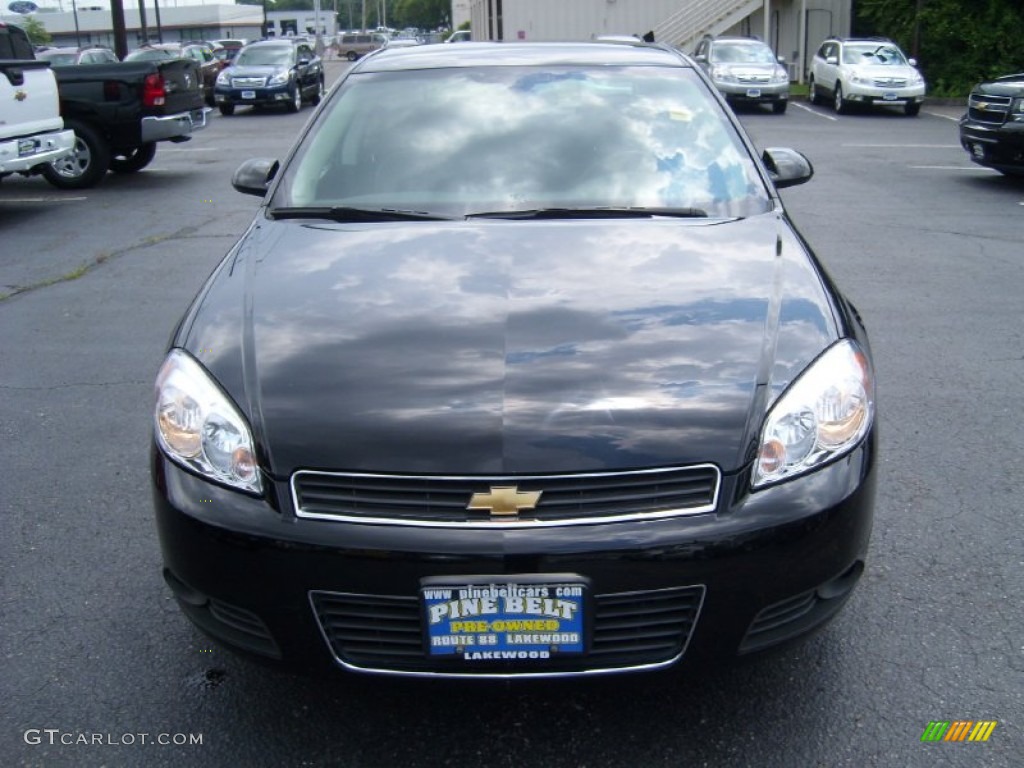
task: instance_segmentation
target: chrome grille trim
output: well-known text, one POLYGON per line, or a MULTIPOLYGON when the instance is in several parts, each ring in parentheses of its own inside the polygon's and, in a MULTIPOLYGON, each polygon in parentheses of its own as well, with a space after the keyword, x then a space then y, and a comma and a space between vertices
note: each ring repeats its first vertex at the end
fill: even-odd
POLYGON ((976 121, 996 125, 1002 125, 1008 120, 1013 98, 1006 96, 971 94, 968 100, 968 110, 970 118, 976 121))
POLYGON ((266 83, 266 77, 239 77, 237 78, 232 78, 231 83, 233 88, 264 87, 266 83))
POLYGON ((716 510, 721 483, 721 471, 713 464, 614 472, 537 475, 467 475, 433 476, 297 470, 289 480, 294 513, 298 518, 369 524, 438 528, 521 529, 660 519, 709 513, 716 510), (472 494, 500 485, 516 485, 522 490, 539 490, 544 493, 538 508, 513 519, 494 519, 466 510, 472 494), (663 488, 671 484, 682 489, 663 488), (567 511, 557 517, 559 508, 567 511), (319 493, 321 501, 312 500, 319 493), (613 511, 628 506, 627 511, 613 511))
POLYGON ((661 669, 674 665, 685 655, 700 617, 706 595, 706 587, 700 584, 688 586, 595 595, 593 624, 590 653, 566 661, 557 668, 541 671, 527 666, 521 671, 463 668, 451 671, 443 671, 444 662, 429 658, 423 650, 420 604, 418 598, 407 596, 383 596, 311 590, 308 596, 317 625, 335 663, 349 671, 384 675, 429 678, 523 679, 592 676, 661 669), (641 637, 650 626, 659 626, 653 631, 664 639, 645 645, 641 637), (635 641, 630 638, 631 625, 640 634, 635 641), (643 622, 644 614, 654 617, 643 622), (660 602, 673 604, 661 608, 660 602))

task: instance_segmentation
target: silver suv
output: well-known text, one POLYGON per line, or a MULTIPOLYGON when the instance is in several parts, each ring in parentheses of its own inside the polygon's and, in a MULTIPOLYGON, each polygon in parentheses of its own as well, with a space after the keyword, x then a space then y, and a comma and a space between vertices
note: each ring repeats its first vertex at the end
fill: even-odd
POLYGON ((784 59, 776 56, 767 44, 755 38, 739 37, 705 37, 694 51, 694 58, 707 73, 718 90, 731 104, 771 104, 774 114, 785 113, 788 103, 790 84, 788 72, 783 65, 784 59))
POLYGON ((907 116, 917 116, 924 100, 926 87, 924 79, 917 69, 915 60, 906 58, 898 46, 890 40, 878 38, 864 39, 829 38, 823 42, 813 57, 809 82, 809 98, 812 103, 821 103, 830 96, 836 113, 844 114, 853 104, 892 106, 901 106, 907 116))

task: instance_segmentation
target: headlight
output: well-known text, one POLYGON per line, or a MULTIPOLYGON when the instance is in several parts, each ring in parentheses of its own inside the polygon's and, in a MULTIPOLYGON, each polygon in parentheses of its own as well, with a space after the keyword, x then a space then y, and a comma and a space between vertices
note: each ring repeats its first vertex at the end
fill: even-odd
POLYGON ((855 74, 851 76, 851 82, 858 84, 865 85, 869 85, 873 83, 872 78, 861 75, 855 74))
POLYGON ((217 76, 216 81, 216 85, 226 86, 230 86, 230 76, 227 69, 220 72, 217 76))
POLYGON ((781 83, 784 82, 789 82, 789 78, 788 71, 782 67, 778 67, 775 71, 773 77, 773 82, 781 83))
POLYGON ((160 447, 172 460, 210 479, 253 493, 261 493, 261 481, 255 458, 251 433, 243 417, 204 369, 184 351, 175 349, 168 356, 158 374, 156 384, 155 430, 160 447))
POLYGON ((268 82, 269 85, 281 85, 289 82, 292 74, 291 70, 286 70, 271 77, 268 82))
POLYGON ((909 81, 911 85, 924 85, 924 80, 923 76, 919 73, 915 73, 910 77, 909 81))
POLYGON ((711 76, 714 81, 731 82, 735 80, 732 70, 728 67, 724 66, 714 66, 711 71, 711 76))
POLYGON ((1019 98, 1014 100, 1011 106, 1011 112, 1015 120, 1018 119, 1024 118, 1024 98, 1019 98))
POLYGON ((874 388, 873 373, 866 355, 854 341, 843 340, 831 347, 795 380, 771 408, 762 431, 758 454, 751 482, 755 489, 810 470, 853 449, 870 429, 874 415, 874 388))

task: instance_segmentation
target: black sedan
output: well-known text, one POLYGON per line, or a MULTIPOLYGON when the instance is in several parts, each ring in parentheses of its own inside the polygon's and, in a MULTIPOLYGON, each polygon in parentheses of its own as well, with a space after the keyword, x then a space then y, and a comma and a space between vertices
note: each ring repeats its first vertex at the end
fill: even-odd
POLYGON ((217 77, 214 92, 215 103, 223 115, 231 116, 237 106, 251 106, 258 107, 280 105, 292 112, 298 112, 304 102, 318 105, 324 93, 325 79, 322 62, 309 43, 283 39, 256 42, 243 47, 217 77))
POLYGON ((874 378, 863 323, 788 219, 776 189, 809 180, 812 165, 793 149, 755 150, 700 68, 674 49, 639 43, 431 45, 374 53, 355 65, 308 124, 287 160, 251 159, 234 174, 235 188, 264 197, 255 220, 211 276, 179 324, 157 379, 152 475, 165 578, 186 615, 203 631, 230 648, 296 668, 340 668, 398 675, 512 677, 609 673, 701 664, 761 651, 818 629, 844 605, 865 566, 875 493, 876 444, 874 378))

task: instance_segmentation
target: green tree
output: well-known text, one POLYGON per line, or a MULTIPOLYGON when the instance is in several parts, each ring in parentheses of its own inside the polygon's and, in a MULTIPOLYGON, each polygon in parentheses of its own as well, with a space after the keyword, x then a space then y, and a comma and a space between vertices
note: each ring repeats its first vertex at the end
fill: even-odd
POLYGON ((415 27, 425 30, 431 30, 443 27, 447 28, 450 24, 451 0, 393 0, 389 4, 389 25, 393 27, 415 27))
POLYGON ((45 27, 43 23, 33 16, 27 16, 18 24, 23 28, 33 45, 41 45, 51 43, 52 37, 45 27))
POLYGON ((1024 69, 1024 0, 859 0, 855 22, 858 33, 875 34, 892 38, 911 56, 915 57, 929 85, 929 93, 938 96, 965 96, 973 84, 981 80, 1024 69))

